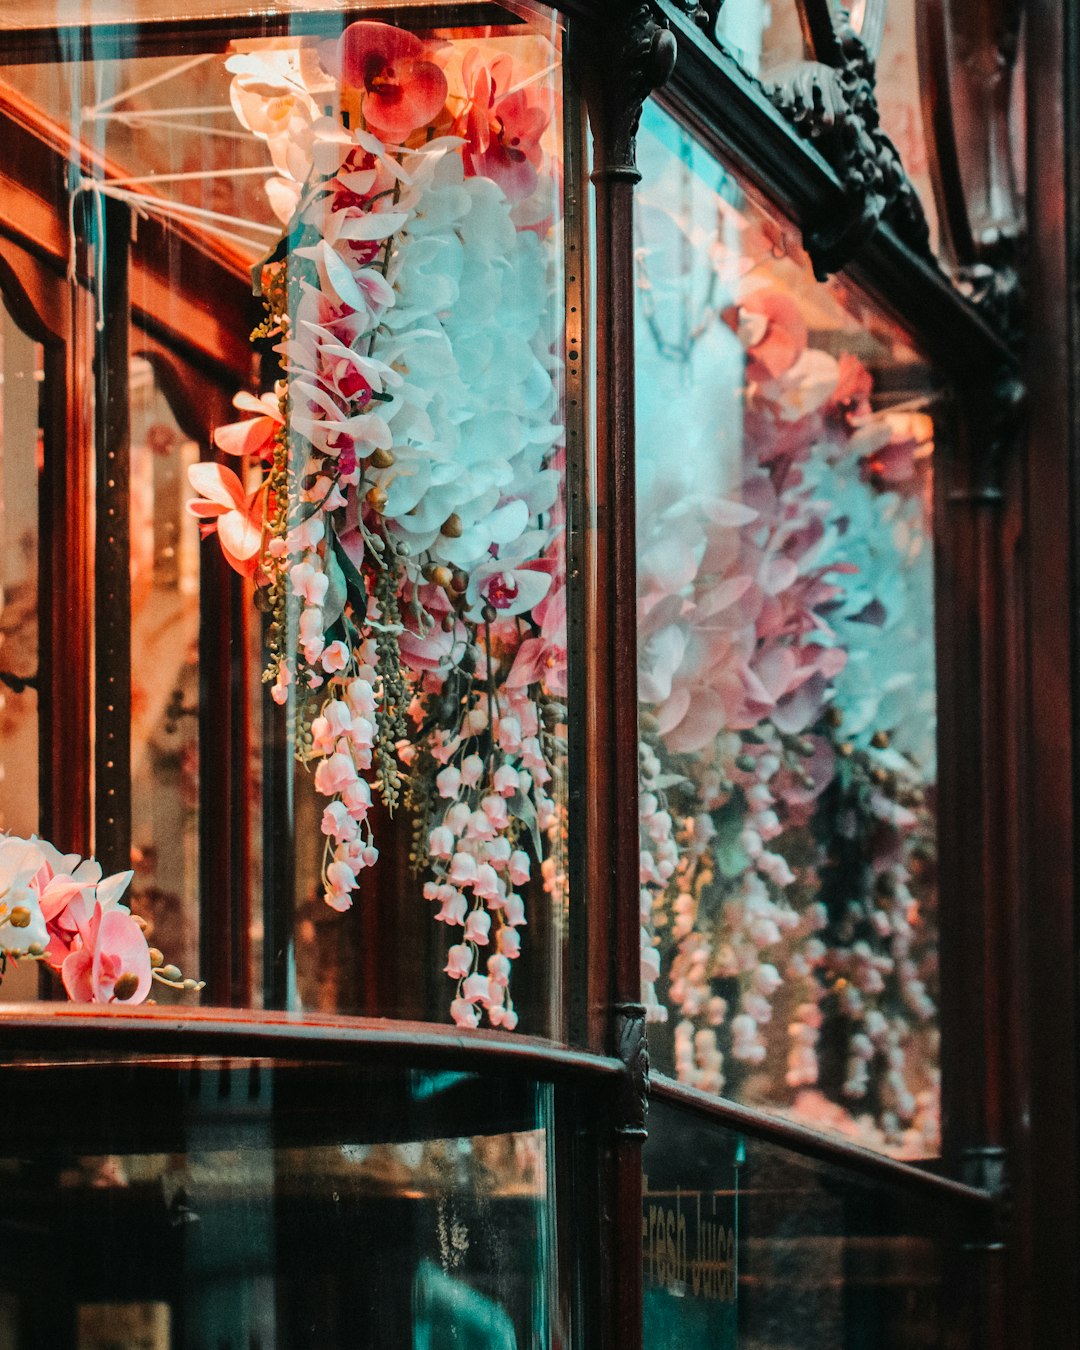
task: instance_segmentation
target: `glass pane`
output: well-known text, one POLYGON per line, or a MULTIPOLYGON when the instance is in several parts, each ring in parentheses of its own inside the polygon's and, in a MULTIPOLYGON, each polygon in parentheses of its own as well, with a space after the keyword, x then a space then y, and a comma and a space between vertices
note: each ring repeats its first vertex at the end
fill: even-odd
POLYGON ((936 390, 929 371, 898 333, 853 290, 816 284, 790 230, 748 199, 729 173, 667 115, 649 105, 638 142, 643 179, 638 225, 637 384, 643 971, 654 1061, 684 1082, 851 1135, 867 1145, 914 1157, 936 1152, 938 1124, 937 961, 935 869, 935 696, 931 512, 936 390))
POLYGON ((199 447, 181 432, 148 360, 136 356, 131 363, 131 536, 132 644, 132 856, 138 873, 130 895, 133 906, 151 925, 147 936, 184 971, 198 968, 199 792, 198 697, 199 552, 184 510, 188 468, 199 460, 199 447))
POLYGON ((511 1350, 559 1345, 551 1087, 495 1081, 458 1073, 391 1073, 273 1063, 202 1060, 168 1064, 99 1064, 4 1071, 40 1101, 79 1099, 78 1121, 8 1116, 0 1132, 0 1343, 26 1350, 98 1350, 116 1346, 179 1350, 357 1350, 511 1350))
MULTIPOLYGON (((26 60, 2 71, 22 141, 1 165, 52 205, 60 266, 72 259, 89 311, 126 267, 129 232, 132 324, 189 375, 166 381, 171 413, 144 362, 132 366, 132 744, 133 838, 133 892, 169 961, 196 975, 199 903, 216 918, 206 1001, 244 1001, 258 987, 269 1005, 428 1018, 561 1035, 566 861, 565 284, 562 266, 564 166, 562 35, 551 13, 485 10, 483 26, 458 26, 475 11, 407 4, 391 25, 304 6, 293 33, 284 8, 260 20, 233 3, 209 5, 236 20, 122 60, 123 35, 102 25, 102 60, 26 60), (258 609, 261 699, 245 686, 244 620, 234 603, 239 585, 258 609), (234 639, 230 655, 218 633, 196 651, 198 589, 234 639), (195 452, 179 429, 205 420, 212 405, 214 432, 195 452), (67 249, 67 180, 84 169, 71 217, 78 237, 67 249), (221 895, 197 894, 209 863, 218 869, 221 895), (250 813, 263 846, 236 842, 250 813), (200 679, 204 688, 202 744, 195 712, 200 679), (197 521, 175 515, 185 495, 197 521), (247 805, 261 789, 262 820, 247 805)), ((114 6, 24 6, 15 11, 24 21, 120 18, 114 6)), ((123 18, 168 16, 166 6, 146 5, 123 18)))
POLYGON ((981 1344, 976 1325, 978 1257, 963 1249, 973 1220, 941 1202, 713 1125, 704 1126, 670 1104, 653 1102, 644 1157, 643 1232, 645 1350, 681 1350, 705 1346, 793 1350, 966 1348, 981 1344))
POLYGON ((923 102, 918 58, 916 24, 916 0, 890 0, 889 5, 867 6, 866 23, 876 31, 868 36, 881 41, 877 57, 877 99, 882 129, 894 144, 927 216, 932 250, 938 252, 939 232, 936 203, 931 182, 926 128, 923 121, 923 102))
POLYGON ((796 0, 727 0, 720 8, 716 33, 721 44, 752 76, 776 75, 785 68, 805 59, 807 55, 796 0))
MULTIPOLYGON (((3 542, 0 563, 0 830, 27 837, 39 828, 39 735, 37 679, 39 670, 39 477, 44 462, 39 412, 44 360, 43 348, 21 331, 6 308, 0 305, 0 536, 3 542)), ((7 905, 0 901, 0 950, 14 952, 16 960, 6 960, 0 996, 4 1001, 36 998, 38 978, 36 961, 17 962, 17 954, 27 950, 27 940, 37 936, 12 924, 7 905)))

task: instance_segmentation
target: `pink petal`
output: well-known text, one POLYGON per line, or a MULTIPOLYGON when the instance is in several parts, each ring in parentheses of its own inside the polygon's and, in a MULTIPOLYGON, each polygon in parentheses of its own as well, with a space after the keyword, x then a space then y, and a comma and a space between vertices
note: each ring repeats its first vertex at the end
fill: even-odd
POLYGON ((245 494, 243 486, 237 475, 230 470, 214 462, 201 462, 189 467, 188 472, 189 481, 194 489, 202 496, 227 508, 242 508, 245 501, 245 494))

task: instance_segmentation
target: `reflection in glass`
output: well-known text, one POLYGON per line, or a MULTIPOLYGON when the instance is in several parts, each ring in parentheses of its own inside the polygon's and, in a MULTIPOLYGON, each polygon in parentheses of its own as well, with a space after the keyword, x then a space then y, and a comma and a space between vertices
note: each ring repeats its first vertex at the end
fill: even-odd
MULTIPOLYGON (((264 786, 263 852, 255 868, 267 905, 251 936, 266 949, 267 1003, 413 1016, 549 1033, 561 1029, 566 813, 566 638, 562 64, 560 26, 539 7, 478 26, 455 26, 456 6, 405 6, 395 26, 308 7, 294 34, 274 18, 273 36, 245 11, 232 34, 219 25, 210 50, 117 59, 30 62, 4 70, 0 115, 34 117, 55 181, 68 181, 68 163, 96 166, 76 183, 75 228, 95 237, 103 198, 132 214, 130 289, 136 331, 150 318, 157 350, 176 344, 213 387, 237 393, 237 411, 193 457, 169 419, 148 407, 133 447, 133 763, 135 894, 165 914, 189 913, 174 961, 195 950, 195 609, 196 570, 180 560, 199 540, 192 521, 174 538, 176 502, 190 496, 206 542, 245 578, 262 609, 266 720, 255 775, 264 786)), ((242 736, 200 745, 202 784, 219 783, 232 807, 240 794, 225 762, 242 736)), ((74 249, 91 276, 107 275, 118 231, 74 249)), ((237 727, 240 692, 229 683, 217 724, 237 727)), ((111 5, 65 7, 103 19, 111 5)), ((229 915, 237 919, 248 899, 230 892, 229 915)), ((230 968, 233 989, 259 984, 230 968)), ((244 8, 207 0, 206 13, 244 8)), ((20 5, 30 20, 51 6, 20 5)), ((220 710, 204 698, 207 725, 220 710)))
POLYGON ((852 291, 818 286, 786 230, 748 200, 724 169, 666 115, 649 106, 639 142, 643 181, 639 221, 637 333, 639 692, 641 702, 642 966, 654 1058, 664 1070, 699 1088, 787 1112, 881 1148, 911 1156, 936 1152, 938 1123, 936 1006, 935 731, 931 510, 934 427, 929 374, 900 337, 852 291))
POLYGON ((0 1134, 0 1342, 29 1350, 77 1350, 101 1327, 102 1305, 112 1308, 111 1345, 138 1346, 134 1331, 167 1328, 151 1345, 190 1350, 541 1350, 556 1341, 554 1181, 550 1168, 552 1089, 508 1084, 459 1073, 381 1073, 254 1062, 185 1061, 180 1065, 78 1065, 22 1071, 21 1092, 80 1094, 78 1121, 5 1122, 0 1134))
POLYGON ((187 495, 187 468, 199 459, 199 447, 182 433, 146 359, 132 358, 130 374, 131 422, 131 596, 132 704, 131 713, 132 851, 135 879, 129 899, 134 909, 153 926, 148 934, 154 946, 168 952, 170 961, 188 971, 198 968, 199 767, 198 746, 198 635, 199 567, 198 544, 188 527, 183 505, 187 495))
POLYGON ((838 1166, 822 1163, 714 1125, 704 1126, 669 1104, 653 1101, 644 1156, 643 1233, 645 1350, 690 1350, 699 1346, 752 1347, 756 1350, 832 1350, 849 1345, 865 1350, 922 1350, 933 1347, 973 1350, 979 1342, 973 1325, 975 1258, 963 1251, 972 1220, 931 1197, 909 1195, 897 1186, 874 1182, 838 1166))
MULTIPOLYGON (((7 309, 0 303, 0 540, 0 705, 0 830, 28 838, 39 828, 38 761, 39 739, 37 675, 39 670, 39 477, 43 461, 43 445, 39 422, 39 402, 43 368, 43 350, 17 326, 7 309)), ((37 995, 38 963, 26 960, 20 965, 9 963, 0 988, 0 999, 5 1001, 33 999, 37 995)))
POLYGON ((716 31, 719 41, 748 73, 756 77, 777 74, 785 68, 805 59, 806 51, 796 0, 727 0, 720 8, 716 31))

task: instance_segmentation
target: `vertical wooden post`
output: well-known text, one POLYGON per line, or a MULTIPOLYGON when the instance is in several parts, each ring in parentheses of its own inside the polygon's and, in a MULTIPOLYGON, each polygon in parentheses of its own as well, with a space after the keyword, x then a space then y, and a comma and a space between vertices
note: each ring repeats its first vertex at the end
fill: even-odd
POLYGON ((633 189, 640 176, 635 163, 635 139, 644 100, 669 77, 675 60, 673 35, 657 23, 648 5, 623 3, 597 26, 570 34, 582 54, 581 79, 588 99, 594 140, 596 394, 595 451, 586 499, 591 505, 585 573, 586 705, 584 750, 590 781, 583 800, 589 849, 584 878, 588 908, 589 988, 587 1016, 589 1047, 619 1054, 626 1066, 626 1080, 613 1105, 610 1127, 600 1144, 602 1208, 600 1294, 604 1310, 603 1344, 614 1350, 636 1350, 642 1341, 641 1148, 646 1131, 647 1067, 644 1009, 640 1001, 637 667, 634 376, 633 189))
POLYGON ((94 767, 95 797, 94 848, 105 872, 127 869, 131 856, 130 743, 131 655, 130 524, 129 282, 130 216, 128 209, 116 200, 102 200, 100 211, 90 215, 94 225, 93 244, 98 256, 98 325, 94 345, 95 508, 96 526, 95 554, 94 767))

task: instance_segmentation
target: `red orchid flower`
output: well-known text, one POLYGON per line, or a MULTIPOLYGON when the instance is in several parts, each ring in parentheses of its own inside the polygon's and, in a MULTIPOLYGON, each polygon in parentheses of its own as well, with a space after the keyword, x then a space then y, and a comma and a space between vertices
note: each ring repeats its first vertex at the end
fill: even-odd
POLYGON ((530 196, 536 187, 542 156, 540 139, 548 123, 547 113, 530 99, 529 91, 506 92, 511 86, 511 60, 506 54, 498 57, 490 68, 484 65, 477 50, 473 49, 465 57, 462 72, 469 101, 468 107, 455 123, 455 133, 464 137, 463 159, 469 175, 489 177, 501 187, 509 201, 521 201, 530 196))
POLYGON ((388 139, 402 140, 415 130, 432 122, 444 106, 448 90, 444 73, 430 59, 428 46, 409 32, 381 22, 358 21, 345 28, 339 41, 338 56, 343 87, 361 91, 363 116, 371 131, 388 139))

